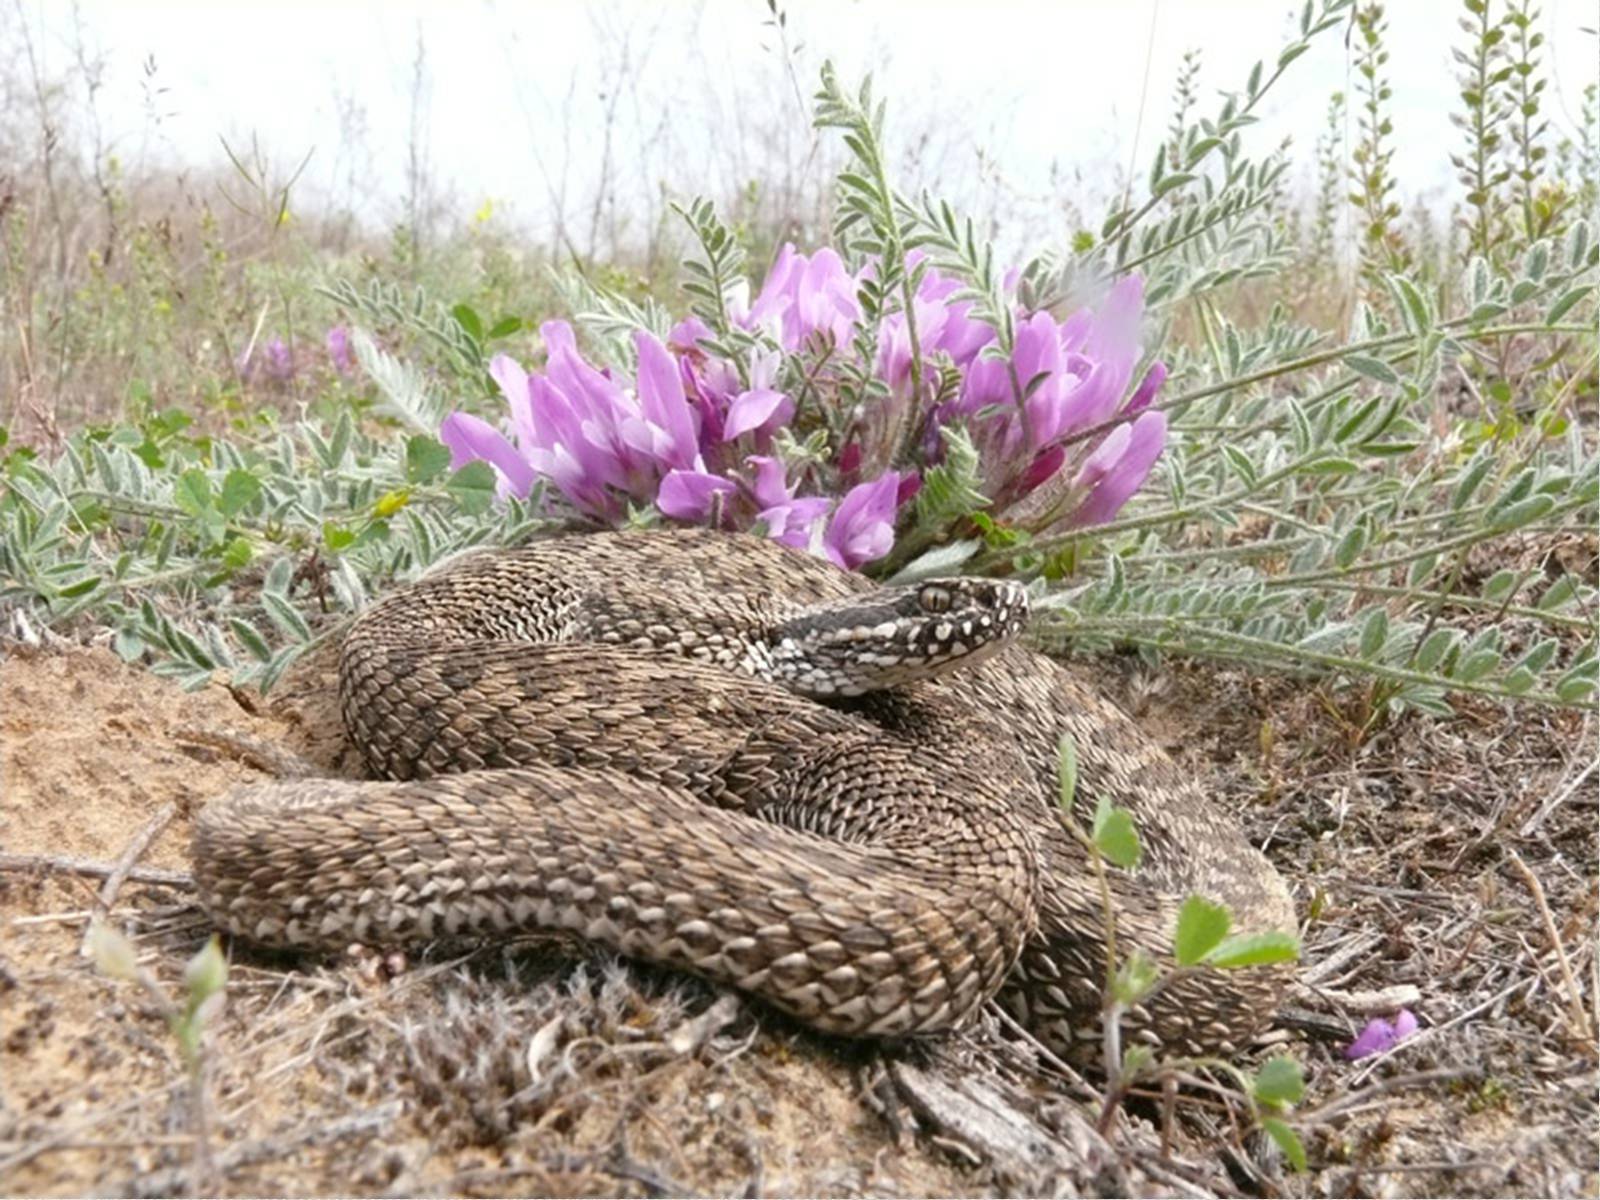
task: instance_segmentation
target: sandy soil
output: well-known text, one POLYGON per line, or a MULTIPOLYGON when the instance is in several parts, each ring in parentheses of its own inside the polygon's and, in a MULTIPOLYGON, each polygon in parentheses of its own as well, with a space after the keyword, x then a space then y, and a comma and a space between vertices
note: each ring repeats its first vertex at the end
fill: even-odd
POLYGON ((503 947, 416 963, 391 981, 362 963, 298 960, 235 949, 225 1007, 211 1022, 205 1088, 211 1173, 196 1174, 194 1105, 176 1046, 152 1000, 134 985, 101 978, 80 949, 102 879, 47 864, 63 856, 108 863, 167 815, 110 911, 169 995, 209 931, 181 879, 190 817, 207 798, 260 774, 179 736, 186 729, 223 729, 267 740, 348 774, 330 705, 328 659, 299 665, 270 710, 255 713, 219 684, 191 696, 99 649, 11 650, 0 671, 0 743, 4 750, 0 885, 0 1191, 22 1194, 396 1194, 1054 1194, 1595 1195, 1595 837, 1594 724, 1580 714, 1474 707, 1452 722, 1411 722, 1363 739, 1358 697, 1211 669, 1179 668, 1155 676, 1118 660, 1095 665, 1098 679, 1232 803, 1294 884, 1305 913, 1308 967, 1324 986, 1358 990, 1416 985, 1424 1032, 1381 1063, 1346 1063, 1339 1054, 1355 1023, 1324 1018, 1274 1035, 1306 1064, 1311 1089, 1299 1117, 1314 1171, 1294 1176, 1203 1092, 1184 1093, 1165 1149, 1159 1102, 1136 1099, 1096 1140, 1092 1092, 1001 1035, 994 1020, 934 1048, 886 1049, 829 1043, 711 989, 563 946, 503 947), (911 1067, 957 1086, 980 1083, 1004 1097, 1001 1122, 1050 1144, 1013 1159, 895 1085, 911 1067), (1539 879, 1555 940, 1526 877, 1539 879))

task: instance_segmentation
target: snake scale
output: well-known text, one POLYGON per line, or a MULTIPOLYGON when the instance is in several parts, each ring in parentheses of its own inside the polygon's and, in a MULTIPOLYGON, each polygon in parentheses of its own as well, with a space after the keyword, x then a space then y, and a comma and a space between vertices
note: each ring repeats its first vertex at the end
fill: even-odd
MULTIPOLYGON (((1279 875, 1189 777, 1114 706, 1019 641, 1028 600, 1014 583, 961 579, 885 588, 767 539, 682 529, 571 536, 461 557, 382 599, 357 619, 341 651, 340 694, 347 734, 360 749, 372 781, 296 780, 248 786, 209 803, 197 821, 192 855, 203 902, 216 924, 251 941, 293 947, 377 946, 564 929, 625 954, 737 986, 825 1033, 893 1036, 948 1029, 997 994, 1037 1036, 1082 1059, 1085 1038, 1098 1038, 1106 959, 1104 898, 1085 851, 1056 814, 1058 741, 1070 734, 1080 759, 1076 820, 1086 827, 1101 795, 1133 811, 1146 853, 1136 871, 1107 868, 1117 944, 1169 961, 1177 905, 1194 892, 1228 904, 1240 931, 1293 928, 1293 909, 1279 875)), ((1124 1021, 1133 1035, 1186 1052, 1230 1052, 1271 1018, 1285 971, 1183 973, 1124 1021)))

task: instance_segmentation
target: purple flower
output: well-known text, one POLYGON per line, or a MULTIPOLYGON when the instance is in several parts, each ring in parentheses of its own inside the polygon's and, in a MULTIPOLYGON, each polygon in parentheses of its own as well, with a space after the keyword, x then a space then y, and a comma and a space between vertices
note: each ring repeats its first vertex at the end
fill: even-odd
POLYGON ((1381 1018, 1373 1018, 1345 1051, 1345 1058, 1354 1060, 1386 1052, 1414 1034, 1418 1027, 1418 1020, 1409 1009, 1400 1009, 1392 1022, 1381 1018))
POLYGON ((659 463, 681 470, 696 469, 700 458, 693 420, 686 398, 680 373, 664 346, 653 336, 643 331, 635 331, 633 339, 638 361, 637 382, 637 406, 629 406, 623 398, 622 435, 629 446, 659 463))
POLYGON ((1147 410, 1130 423, 1117 426, 1085 461, 1074 482, 1074 486, 1088 489, 1086 497, 1072 514, 1071 523, 1077 526, 1102 524, 1109 521, 1143 483, 1164 447, 1167 423, 1164 412, 1147 410))
MULTIPOLYGON (((617 520, 626 509, 626 501, 655 502, 665 515, 685 520, 705 520, 712 512, 715 495, 734 496, 739 485, 724 472, 725 444, 749 434, 760 446, 795 413, 795 401, 770 385, 783 359, 780 351, 753 354, 747 367, 751 386, 740 391, 738 368, 695 349, 681 349, 678 357, 648 331, 633 334, 637 366, 632 390, 583 359, 569 325, 555 320, 540 327, 548 352, 544 372, 529 373, 507 355, 496 355, 489 371, 508 401, 510 440, 475 418, 450 424, 452 452, 493 462, 510 490, 527 495, 529 474, 549 478, 576 508, 602 519, 617 520), (514 454, 527 469, 514 472, 508 464, 514 454)), ((672 338, 697 341, 705 326, 684 321, 672 338)))
POLYGON ((747 432, 769 435, 793 417, 796 403, 786 395, 773 389, 761 387, 744 391, 729 404, 720 440, 730 441, 747 432))
POLYGON ((337 325, 329 328, 326 337, 326 347, 332 364, 338 373, 347 374, 353 370, 355 363, 348 328, 342 325, 337 325))
POLYGON ((791 243, 784 243, 753 305, 740 323, 746 328, 764 328, 785 351, 794 352, 813 334, 824 333, 837 345, 847 344, 863 313, 855 298, 856 282, 845 270, 838 254, 825 247, 809 257, 797 253, 791 243))
POLYGON ((711 329, 697 316, 691 315, 674 326, 668 334, 668 346, 681 352, 698 351, 701 340, 710 340, 713 336, 711 329))
POLYGON ((1158 360, 1151 365, 1143 379, 1123 410, 1127 414, 1137 413, 1147 407, 1155 394, 1165 382, 1168 374, 1168 368, 1164 361, 1158 360))
POLYGON ((822 548, 829 559, 839 566, 850 569, 882 557, 892 548, 894 520, 901 476, 890 470, 872 482, 860 484, 850 490, 840 502, 831 519, 822 540, 822 548))
POLYGON ((808 548, 816 522, 827 512, 831 502, 823 497, 793 497, 787 483, 782 462, 774 457, 752 456, 745 461, 756 473, 748 488, 759 509, 755 518, 766 528, 768 538, 798 548, 808 548))
POLYGON ((1017 489, 1019 495, 1025 495, 1036 489, 1055 476, 1065 462, 1066 454, 1065 448, 1059 444, 1055 444, 1038 453, 1018 480, 1017 489))
POLYGON ((295 370, 293 357, 289 347, 281 337, 274 337, 264 347, 266 371, 269 377, 278 382, 286 382, 293 378, 295 370))
POLYGON ((765 528, 769 538, 797 549, 809 549, 817 521, 826 514, 831 502, 824 497, 802 497, 758 512, 757 519, 765 528))
MULTIPOLYGON (((992 327, 968 317, 973 305, 971 300, 949 303, 948 298, 964 286, 959 280, 942 276, 938 271, 930 268, 920 281, 913 305, 920 347, 924 358, 925 384, 934 377, 933 364, 929 361, 935 353, 943 352, 958 366, 967 367, 995 336, 992 327)), ((897 396, 908 397, 912 362, 909 333, 904 313, 895 313, 885 318, 881 328, 878 358, 878 374, 897 396)), ((908 269, 914 268, 922 256, 921 251, 914 251, 906 257, 908 269)))
POLYGON ((473 415, 457 411, 446 417, 440 426, 440 439, 451 451, 451 469, 457 469, 474 460, 485 460, 495 467, 505 487, 523 499, 530 493, 535 477, 533 468, 504 436, 490 425, 473 415))
POLYGON ((704 472, 674 469, 663 478, 655 498, 656 506, 663 515, 676 519, 694 522, 704 521, 712 514, 715 495, 730 495, 736 491, 736 485, 732 481, 717 475, 704 472))
MULTIPOLYGON (((762 528, 773 539, 824 555, 848 570, 882 558, 894 545, 896 513, 923 485, 917 471, 890 471, 862 483, 863 463, 884 463, 888 437, 918 433, 932 462, 941 452, 940 427, 960 420, 978 448, 994 513, 1003 514, 1034 491, 1031 514, 1058 526, 1108 522, 1148 476, 1165 443, 1167 421, 1153 402, 1168 374, 1158 361, 1137 381, 1143 282, 1131 276, 1114 283, 1100 304, 1059 321, 1051 312, 1017 312, 1008 353, 999 354, 994 329, 974 319, 963 281, 932 269, 913 251, 906 269, 920 271, 910 313, 889 314, 865 363, 857 341, 863 314, 855 293, 872 264, 853 276, 831 249, 804 255, 785 243, 752 304, 742 289, 727 293, 727 311, 737 328, 761 332, 761 339, 741 338, 737 357, 716 351, 708 324, 692 316, 675 324, 664 341, 642 329, 633 334, 633 377, 588 363, 565 321, 544 324, 545 366, 531 373, 502 355, 489 368, 510 408, 502 428, 456 413, 440 431, 458 462, 476 458, 493 463, 503 492, 527 495, 534 479, 547 478, 577 509, 614 524, 636 505, 653 503, 666 518, 737 529, 762 528), (825 494, 798 497, 772 447, 777 433, 796 419, 802 404, 837 407, 826 423, 813 412, 797 435, 801 480, 820 481, 825 494), (915 318, 924 376, 913 378, 909 326, 915 318), (953 370, 936 411, 922 409, 953 370), (861 389, 859 379, 873 369, 885 386, 861 389), (1087 443, 1083 431, 1111 431, 1087 443)), ((343 329, 329 331, 329 353, 337 365, 351 358, 343 329)))

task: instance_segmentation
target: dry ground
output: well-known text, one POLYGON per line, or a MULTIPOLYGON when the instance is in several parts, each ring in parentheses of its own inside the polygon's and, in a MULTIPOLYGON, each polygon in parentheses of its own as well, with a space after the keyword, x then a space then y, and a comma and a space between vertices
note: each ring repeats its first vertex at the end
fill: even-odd
POLYGON ((97 974, 80 949, 103 880, 45 859, 116 860, 156 829, 110 912, 170 992, 208 931, 183 882, 188 824, 198 804, 255 773, 176 737, 184 727, 227 728, 271 739, 338 769, 339 741, 307 733, 327 720, 325 659, 297 672, 272 713, 252 714, 220 685, 190 696, 97 648, 12 649, 0 672, 0 741, 5 753, 0 833, 0 1192, 19 1194, 330 1193, 353 1194, 1032 1194, 1593 1195, 1596 1191, 1596 727, 1584 714, 1478 704, 1448 723, 1409 719, 1363 740, 1358 696, 1211 668, 1176 667, 1155 676, 1116 660, 1092 664, 1098 679, 1231 803, 1294 885, 1306 923, 1307 970, 1319 985, 1357 991, 1415 984, 1424 1031, 1383 1060, 1347 1064, 1339 1053, 1356 1023, 1293 1025, 1275 1038, 1305 1063, 1311 1089, 1298 1115, 1313 1171, 1294 1176, 1205 1092, 1184 1092, 1163 1149, 1161 1104, 1141 1099, 1097 1134, 1095 1091, 1004 1033, 996 1016, 935 1045, 883 1049, 827 1042, 716 991, 567 947, 505 947, 420 961, 390 981, 355 963, 301 961, 235 948, 225 1008, 213 1021, 206 1081, 213 1173, 195 1175, 195 1125, 176 1045, 146 994, 97 974))

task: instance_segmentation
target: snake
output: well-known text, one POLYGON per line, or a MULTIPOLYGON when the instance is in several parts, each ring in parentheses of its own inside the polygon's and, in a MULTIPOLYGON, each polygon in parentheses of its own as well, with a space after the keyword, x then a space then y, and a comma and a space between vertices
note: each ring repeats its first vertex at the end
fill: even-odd
POLYGON ((1193 894, 1227 906, 1237 933, 1293 928, 1294 910, 1283 879, 1228 814, 1122 710, 1027 641, 1029 591, 1014 580, 957 577, 886 586, 768 538, 695 528, 651 528, 542 538, 524 546, 467 552, 380 598, 356 618, 340 650, 339 709, 369 779, 283 779, 243 786, 206 804, 196 819, 191 850, 201 903, 217 927, 263 945, 320 951, 565 932, 621 954, 731 986, 827 1035, 896 1037, 949 1031, 994 997, 1046 1044, 1081 1061, 1099 1044, 1109 971, 1136 951, 1166 971, 1161 986, 1118 1015, 1126 1035, 1181 1053, 1235 1053, 1270 1022, 1291 970, 1173 969, 1178 909, 1193 894), (1143 852, 1132 868, 1106 863, 1083 834, 1106 803, 1129 811, 1143 852), (1075 747, 1078 781, 1064 813, 1058 770, 1063 738, 1075 747))

